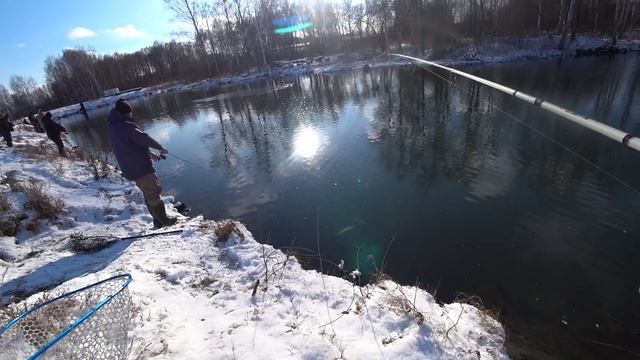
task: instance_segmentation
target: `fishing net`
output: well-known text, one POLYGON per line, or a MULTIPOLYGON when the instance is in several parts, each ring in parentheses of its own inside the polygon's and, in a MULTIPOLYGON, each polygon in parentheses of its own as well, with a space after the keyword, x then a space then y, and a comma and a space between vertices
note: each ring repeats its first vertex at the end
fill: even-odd
POLYGON ((177 234, 182 232, 184 230, 178 229, 174 230, 145 234, 140 234, 121 238, 108 234, 87 235, 83 233, 75 233, 70 235, 70 245, 72 250, 76 252, 95 251, 102 249, 109 246, 118 241, 144 238, 162 235, 177 234))
POLYGON ((110 245, 119 239, 115 236, 106 234, 104 235, 100 235, 88 236, 82 233, 72 233, 70 239, 71 249, 76 252, 91 251, 99 250, 104 248, 110 245))
POLYGON ((68 293, 45 302, 30 309, 0 328, 0 359, 126 359, 128 345, 127 336, 130 319, 130 296, 127 288, 132 276, 126 274, 116 276, 68 293))

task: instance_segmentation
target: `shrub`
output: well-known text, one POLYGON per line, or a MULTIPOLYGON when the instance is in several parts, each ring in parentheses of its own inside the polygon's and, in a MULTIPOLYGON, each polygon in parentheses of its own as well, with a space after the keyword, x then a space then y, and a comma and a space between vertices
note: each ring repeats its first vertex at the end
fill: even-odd
POLYGON ((29 183, 24 185, 22 191, 27 196, 27 200, 24 205, 25 208, 33 210, 37 212, 39 218, 44 219, 53 220, 65 211, 65 205, 62 199, 52 197, 44 191, 44 186, 40 183, 29 183))

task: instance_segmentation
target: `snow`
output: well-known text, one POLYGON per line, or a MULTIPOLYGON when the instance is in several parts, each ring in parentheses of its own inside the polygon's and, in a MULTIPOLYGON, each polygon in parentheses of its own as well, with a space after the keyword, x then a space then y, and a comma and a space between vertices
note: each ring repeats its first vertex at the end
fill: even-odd
MULTIPOLYGON (((479 43, 458 44, 452 47, 429 52, 428 57, 451 66, 460 65, 509 62, 572 56, 576 56, 578 52, 609 47, 610 38, 606 38, 584 35, 578 36, 572 41, 567 37, 564 50, 558 50, 560 36, 554 35, 552 36, 536 36, 521 38, 496 38, 484 40, 479 43)), ((640 51, 640 40, 619 40, 616 49, 623 52, 640 51)))
MULTIPOLYGON (((20 181, 41 181, 50 195, 64 199, 68 211, 51 222, 39 220, 36 232, 27 231, 25 223, 34 221, 35 214, 23 208, 25 196, 1 185, 19 213, 25 212, 29 218, 22 221, 17 235, 0 237, 0 298, 5 304, 17 295, 27 296, 26 303, 32 303, 44 289, 70 290, 122 273, 130 273, 133 278, 130 289, 135 312, 129 335, 132 340, 130 358, 187 359, 253 358, 258 359, 413 359, 432 358, 493 359, 508 358, 504 347, 505 333, 498 322, 472 305, 457 303, 440 305, 427 291, 386 280, 360 287, 343 278, 324 275, 316 271, 303 269, 296 259, 269 245, 258 243, 241 223, 234 222, 235 228, 226 241, 217 237, 215 230, 227 223, 198 217, 188 218, 176 213, 167 197, 168 212, 179 217, 180 234, 116 241, 110 246, 93 252, 75 253, 71 250, 69 237, 75 233, 124 236, 150 232, 151 218, 147 213, 139 191, 115 172, 96 181, 86 162, 57 158, 46 161, 26 157, 23 149, 27 145, 42 146, 43 151, 53 151, 54 146, 40 134, 29 132, 21 125, 14 135, 16 147, 0 149, 0 183, 7 184, 7 176, 20 181)), ((344 269, 345 273, 359 274, 358 269, 344 269)))

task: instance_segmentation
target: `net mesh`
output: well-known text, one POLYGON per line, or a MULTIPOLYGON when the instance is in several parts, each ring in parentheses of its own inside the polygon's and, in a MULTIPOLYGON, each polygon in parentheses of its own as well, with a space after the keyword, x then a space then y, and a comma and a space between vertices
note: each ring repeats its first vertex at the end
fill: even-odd
POLYGON ((0 336, 0 359, 24 359, 28 358, 49 359, 126 359, 128 344, 127 335, 130 322, 131 301, 127 286, 131 278, 127 275, 121 275, 61 296, 31 310, 4 327, 5 331, 0 336), (40 356, 37 355, 56 338, 63 336, 40 356), (75 323, 83 317, 87 318, 79 324, 75 323), (71 327, 70 331, 65 336, 63 332, 71 327))

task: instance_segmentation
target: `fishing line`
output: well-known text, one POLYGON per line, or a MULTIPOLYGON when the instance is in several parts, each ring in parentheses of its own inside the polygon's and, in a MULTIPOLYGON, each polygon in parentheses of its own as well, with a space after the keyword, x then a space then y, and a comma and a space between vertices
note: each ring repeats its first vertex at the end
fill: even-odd
MULTIPOLYGON (((184 162, 200 169, 206 172, 208 172, 212 174, 215 174, 212 170, 204 167, 198 164, 183 158, 179 156, 172 153, 166 153, 169 155, 175 158, 184 162)), ((166 157, 167 156, 163 157, 166 158, 166 157)))
POLYGON ((640 139, 630 134, 590 118, 575 113, 569 110, 544 100, 514 89, 462 71, 418 58, 408 56, 399 54, 391 54, 394 55, 423 63, 446 70, 451 73, 460 75, 467 78, 488 86, 553 113, 565 119, 573 122, 623 144, 635 150, 640 151, 640 139))
MULTIPOLYGON (((640 195, 640 190, 637 189, 617 176, 611 173, 575 151, 552 138, 541 131, 523 121, 496 105, 492 104, 491 106, 518 123, 533 132, 582 160, 620 184, 636 193, 636 194, 640 195)), ((452 86, 462 91, 471 96, 474 96, 470 91, 460 86, 419 63, 415 64, 446 82, 452 86)))

